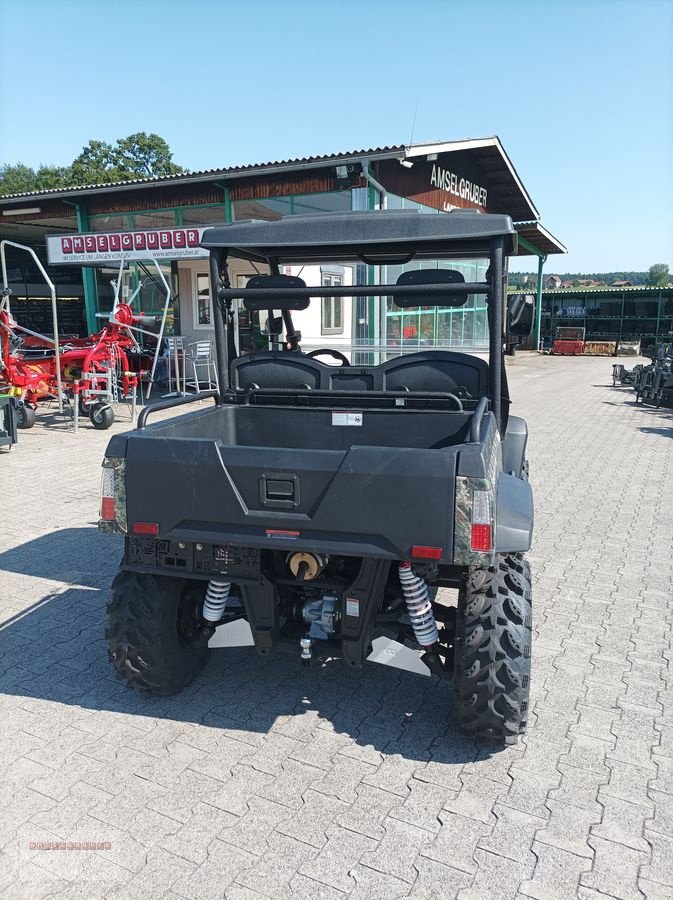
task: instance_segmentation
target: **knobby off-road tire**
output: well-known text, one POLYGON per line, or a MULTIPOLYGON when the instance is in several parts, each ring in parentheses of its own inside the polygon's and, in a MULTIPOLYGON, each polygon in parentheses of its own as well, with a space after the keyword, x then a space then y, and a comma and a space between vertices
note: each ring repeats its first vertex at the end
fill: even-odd
POLYGON ((530 565, 519 553, 505 556, 496 556, 494 568, 470 570, 464 577, 459 591, 455 646, 455 684, 460 724, 467 735, 480 741, 514 745, 527 726, 529 698, 532 606, 530 565))
POLYGON ((188 685, 205 665, 208 652, 207 648, 189 640, 185 626, 192 605, 183 579, 134 573, 121 570, 113 580, 111 600, 108 605, 106 634, 109 658, 116 670, 119 678, 131 687, 163 695, 176 694, 188 685))

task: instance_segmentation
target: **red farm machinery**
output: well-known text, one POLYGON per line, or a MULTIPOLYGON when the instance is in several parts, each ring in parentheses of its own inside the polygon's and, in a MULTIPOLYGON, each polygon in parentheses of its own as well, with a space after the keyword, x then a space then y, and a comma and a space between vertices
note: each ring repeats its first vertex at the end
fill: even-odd
POLYGON ((61 414, 72 407, 75 424, 81 414, 87 415, 95 429, 108 429, 114 421, 114 404, 123 399, 131 400, 135 411, 136 392, 144 373, 148 371, 150 393, 158 358, 171 296, 170 288, 160 267, 152 257, 147 261, 154 264, 166 296, 162 317, 149 317, 133 310, 133 304, 141 291, 142 280, 125 302, 120 298, 125 262, 121 258, 118 278, 113 282, 114 298, 111 313, 97 314, 107 319, 101 330, 87 337, 59 339, 58 316, 55 286, 32 248, 4 240, 0 245, 3 285, 0 297, 0 392, 14 396, 18 400, 17 418, 20 429, 34 426, 39 403, 56 401, 61 414), (52 336, 43 335, 17 323, 11 311, 5 252, 6 245, 30 253, 49 289, 52 309, 52 336), (151 370, 143 370, 143 363, 147 358, 138 341, 137 334, 148 335, 155 343, 151 370), (148 326, 159 324, 159 332, 147 330, 148 326))

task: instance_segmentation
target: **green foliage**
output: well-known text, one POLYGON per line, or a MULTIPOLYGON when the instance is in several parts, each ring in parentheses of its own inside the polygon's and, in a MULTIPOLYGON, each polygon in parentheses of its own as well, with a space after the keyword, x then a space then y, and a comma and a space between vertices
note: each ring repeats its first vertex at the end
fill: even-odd
POLYGON ((138 178, 150 178, 179 173, 184 170, 172 161, 172 153, 166 141, 157 134, 141 132, 117 140, 114 145, 101 140, 91 140, 68 167, 42 165, 36 170, 21 163, 0 165, 0 195, 4 196, 40 190, 57 189, 61 187, 111 183, 138 178))
POLYGON ((651 266, 648 273, 647 282, 648 285, 654 287, 665 287, 669 282, 669 267, 667 264, 659 263, 651 266))

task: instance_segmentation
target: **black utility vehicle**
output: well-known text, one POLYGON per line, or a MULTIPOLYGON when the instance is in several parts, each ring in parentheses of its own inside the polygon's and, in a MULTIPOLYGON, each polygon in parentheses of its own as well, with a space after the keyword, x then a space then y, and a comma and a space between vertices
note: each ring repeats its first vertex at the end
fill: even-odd
MULTIPOLYGON (((511 415, 504 362, 506 256, 516 252, 517 235, 508 216, 457 212, 432 217, 414 212, 383 211, 288 217, 276 222, 248 221, 207 230, 201 243, 209 249, 220 391, 209 393, 216 405, 148 426, 153 411, 200 398, 195 396, 144 408, 136 431, 111 437, 104 462, 101 529, 126 534, 123 563, 114 581, 107 626, 110 657, 121 678, 134 687, 169 695, 187 686, 205 663, 209 647, 235 619, 246 619, 259 654, 287 648, 306 664, 316 657, 342 657, 348 666, 361 667, 370 655, 389 663, 410 656, 426 673, 455 678, 460 724, 474 738, 515 743, 527 720, 531 638, 531 576, 523 555, 531 545, 533 506, 525 456, 527 425, 511 415), (489 360, 458 352, 425 350, 373 365, 352 364, 336 349, 303 353, 291 316, 317 293, 327 297, 389 297, 400 307, 462 306, 470 295, 487 295, 490 334, 489 360), (406 268, 395 283, 307 288, 301 278, 281 273, 283 265, 354 262, 379 267, 431 261, 435 267, 406 268), (274 349, 235 356, 232 303, 240 297, 246 308, 267 315, 274 349), (468 283, 446 260, 489 257, 487 282, 468 283), (251 277, 245 288, 231 288, 227 263, 236 256, 270 273, 251 277), (458 588, 457 608, 437 596, 437 587, 458 588), (331 365, 315 357, 330 355, 331 365)), ((531 333, 531 299, 521 296, 509 313, 509 333, 531 333)))

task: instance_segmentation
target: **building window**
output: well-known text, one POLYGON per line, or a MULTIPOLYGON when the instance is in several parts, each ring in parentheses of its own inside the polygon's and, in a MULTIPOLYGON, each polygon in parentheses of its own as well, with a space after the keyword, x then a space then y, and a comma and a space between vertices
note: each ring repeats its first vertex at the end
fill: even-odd
POLYGON ((211 326, 211 302, 210 279, 207 273, 196 272, 194 277, 195 313, 195 321, 194 323, 196 328, 206 328, 211 326))
MULTIPOLYGON (((329 334, 343 334, 344 330, 343 321, 343 298, 337 297, 323 297, 322 302, 321 331, 322 335, 329 334)), ((339 274, 322 273, 322 286, 341 286, 343 283, 343 276, 339 274)))

